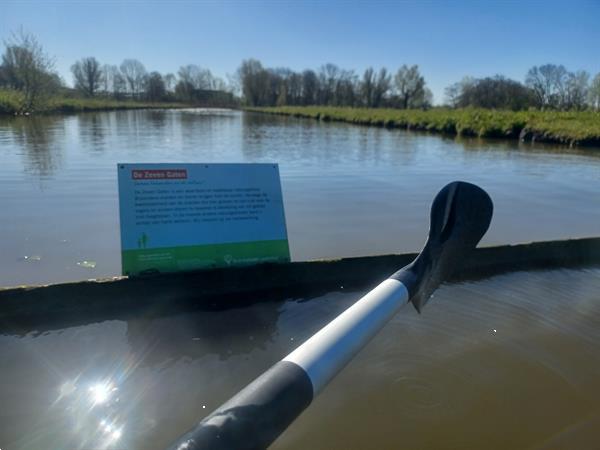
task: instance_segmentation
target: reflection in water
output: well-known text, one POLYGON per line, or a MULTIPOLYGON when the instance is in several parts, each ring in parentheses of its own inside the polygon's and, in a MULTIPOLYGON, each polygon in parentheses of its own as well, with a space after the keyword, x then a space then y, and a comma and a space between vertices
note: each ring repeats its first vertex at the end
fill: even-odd
POLYGON ((193 162, 210 162, 215 161, 232 162, 232 153, 236 153, 240 143, 235 141, 239 133, 239 113, 229 110, 220 110, 201 109, 197 110, 183 110, 177 113, 177 121, 180 127, 179 138, 181 145, 181 151, 186 157, 191 157, 193 162))
MULTIPOLYGON (((122 444, 121 439, 124 433, 125 429, 119 409, 118 388, 109 380, 104 380, 88 386, 76 381, 67 381, 60 386, 60 393, 56 402, 53 406, 53 410, 64 410, 70 418, 70 423, 65 422, 63 426, 69 426, 74 433, 69 440, 67 446, 71 448, 84 449, 88 448, 101 449, 110 449, 122 444)), ((29 441, 26 445, 33 444, 29 441)))
POLYGON ((428 209, 433 197, 447 182, 460 179, 477 183, 489 192, 495 203, 495 218, 483 244, 490 245, 600 235, 600 188, 599 153, 597 149, 572 150, 553 146, 524 144, 512 141, 446 138, 420 133, 224 110, 190 109, 121 111, 60 116, 0 119, 0 211, 11 211, 10 220, 0 221, 3 230, 0 260, 0 286, 43 283, 113 276, 121 272, 116 166, 117 162, 279 162, 290 248, 294 260, 409 252, 421 249, 428 225, 428 209), (76 264, 82 261, 94 261, 94 267, 76 264), (25 260, 23 256, 40 256, 39 261, 25 260))
POLYGON ((88 113, 78 115, 78 130, 81 144, 86 147, 96 152, 101 152, 105 150, 106 140, 105 141, 106 134, 110 132, 111 127, 110 114, 88 113))
MULTIPOLYGON (((65 118, 54 116, 37 116, 31 117, 0 118, 0 130, 6 126, 10 131, 10 137, 15 145, 21 150, 23 157, 24 171, 40 178, 45 178, 51 176, 62 166, 63 150, 57 143, 65 132, 65 118)), ((0 142, 5 143, 3 138, 0 142)), ((5 144, 10 145, 10 141, 5 144)))
POLYGON ((533 156, 537 154, 551 154, 559 156, 563 155, 567 157, 577 155, 594 158, 600 158, 600 152, 584 147, 577 147, 569 148, 563 145, 559 145, 550 143, 536 143, 508 140, 462 137, 443 137, 443 139, 454 142, 466 150, 487 152, 491 151, 506 152, 511 152, 517 150, 521 153, 529 154, 533 156))
POLYGON ((164 128, 167 123, 167 115, 163 111, 157 110, 149 110, 147 116, 153 128, 158 129, 164 128))
MULTIPOLYGON (((408 307, 402 310, 362 352, 339 375, 273 447, 283 449, 438 448, 568 448, 587 449, 599 442, 600 386, 600 269, 513 273, 475 282, 443 286, 421 316, 408 307)), ((112 321, 23 336, 0 336, 0 353, 5 364, 0 374, 0 404, 12 406, 0 409, 0 443, 10 449, 67 448, 162 449, 182 433, 360 297, 361 293, 333 292, 313 300, 258 303, 246 308, 185 314, 168 317, 112 321)))

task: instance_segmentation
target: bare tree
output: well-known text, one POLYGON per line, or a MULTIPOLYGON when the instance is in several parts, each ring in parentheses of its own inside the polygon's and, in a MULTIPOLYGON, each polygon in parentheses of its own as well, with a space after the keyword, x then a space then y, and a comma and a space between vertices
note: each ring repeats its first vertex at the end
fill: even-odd
POLYGON ((106 94, 110 94, 113 90, 113 85, 114 73, 111 68, 115 67, 105 63, 102 67, 102 74, 100 82, 100 90, 106 94))
POLYGON ((319 74, 319 82, 320 88, 319 103, 321 104, 328 105, 335 104, 334 98, 336 85, 338 81, 341 71, 339 67, 332 63, 328 63, 320 67, 319 74))
POLYGON ((226 74, 226 91, 234 95, 241 96, 241 88, 240 81, 239 77, 237 73, 231 74, 227 73, 229 74, 226 74))
POLYGON ((163 77, 165 88, 167 92, 174 92, 177 81, 176 77, 173 73, 169 73, 163 76, 163 77))
POLYGON ((264 69, 261 63, 255 59, 249 59, 243 61, 237 72, 239 77, 243 96, 247 104, 253 106, 260 106, 267 105, 267 94, 269 87, 269 75, 268 71, 264 69))
POLYGON ((374 81, 375 74, 373 68, 369 66, 363 74, 361 86, 361 91, 362 99, 364 106, 368 107, 372 107, 372 102, 373 94, 375 87, 375 79, 374 81))
POLYGON ((564 103, 566 94, 566 90, 565 86, 567 77, 567 71, 563 65, 546 64, 541 66, 535 66, 528 71, 525 81, 526 86, 532 89, 535 95, 537 101, 538 107, 544 109, 548 107, 555 108, 560 108, 564 103))
POLYGON ((334 97, 334 104, 338 106, 354 106, 359 100, 359 96, 357 95, 358 89, 357 90, 358 79, 357 75, 351 70, 345 70, 341 69, 335 86, 334 97))
POLYGON ((151 101, 158 101, 163 100, 166 94, 166 90, 165 85, 163 78, 160 73, 156 72, 151 72, 148 76, 146 86, 146 97, 151 101))
POLYGON ((456 108, 460 106, 461 98, 463 93, 468 89, 475 83, 475 78, 468 76, 464 76, 461 81, 454 83, 446 88, 445 87, 445 92, 446 102, 450 107, 456 108))
POLYGON ((103 73, 99 62, 94 57, 82 58, 70 67, 73 74, 75 83, 75 88, 83 92, 85 96, 93 97, 98 89, 99 90, 101 86, 101 81, 103 77, 103 73))
POLYGON ((391 75, 389 75, 386 68, 381 68, 376 78, 373 93, 372 102, 371 106, 376 108, 381 106, 383 100, 386 95, 391 87, 391 75))
POLYGON ((126 59, 120 64, 120 69, 128 85, 129 91, 132 96, 139 96, 142 92, 147 72, 142 63, 134 59, 126 59))
POLYGON ((193 89, 202 90, 216 90, 217 84, 220 84, 216 77, 214 77, 209 69, 202 68, 196 65, 192 64, 180 67, 178 74, 180 82, 186 83, 193 87, 193 89))
POLYGON ((588 86, 590 75, 585 71, 580 71, 573 73, 571 72, 567 74, 565 85, 565 96, 563 108, 568 109, 575 109, 579 110, 584 109, 588 98, 588 86))
POLYGON ((302 104, 302 76, 300 73, 292 72, 289 78, 289 94, 290 100, 292 105, 298 105, 302 104))
MULTIPOLYGON (((107 95, 111 94, 116 95, 117 91, 117 85, 119 82, 118 78, 124 79, 120 73, 118 66, 106 64, 102 66, 102 75, 100 81, 100 89, 107 95)), ((119 90, 122 92, 126 89, 122 88, 119 90)))
POLYGON ((424 93, 422 103, 419 107, 425 109, 431 108, 433 105, 433 101, 434 99, 432 91, 428 88, 427 87, 424 89, 424 93))
POLYGON ((9 87, 23 92, 25 101, 23 106, 28 110, 35 109, 43 103, 44 97, 58 87, 59 79, 53 72, 54 62, 43 49, 41 45, 33 35, 20 30, 5 41, 5 51, 2 57, 3 75, 9 87))
POLYGON ((126 94, 127 90, 127 81, 125 77, 121 72, 117 70, 113 75, 113 95, 117 98, 122 98, 126 94))
POLYGON ((425 91, 425 82, 424 77, 420 74, 417 64, 410 67, 403 65, 397 72, 394 78, 395 87, 400 98, 402 108, 406 109, 419 107, 423 103, 425 91))
POLYGON ((600 73, 598 73, 592 81, 590 85, 588 94, 590 106, 596 110, 600 110, 600 73))
POLYGON ((217 91, 227 91, 227 83, 221 78, 217 76, 212 76, 212 90, 217 91))
POLYGON ((302 74, 302 103, 305 105, 312 105, 317 104, 317 100, 319 89, 319 82, 318 78, 316 74, 313 70, 305 70, 302 74))

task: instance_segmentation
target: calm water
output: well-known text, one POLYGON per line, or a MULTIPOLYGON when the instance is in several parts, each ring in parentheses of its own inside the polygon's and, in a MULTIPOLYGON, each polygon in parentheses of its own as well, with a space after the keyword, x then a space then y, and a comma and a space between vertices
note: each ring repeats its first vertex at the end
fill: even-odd
MULTIPOLYGON (((481 281, 441 287, 420 317, 411 307, 405 307, 359 355, 353 360, 273 446, 278 449, 363 449, 367 448, 446 449, 597 449, 600 438, 600 268, 577 271, 571 270, 508 274, 481 281)), ((2 449, 161 449, 360 297, 363 293, 341 291, 304 301, 286 299, 239 309, 124 321, 114 320, 61 329, 37 330, 20 335, 0 335, 2 366, 0 373, 0 444, 2 449)))
POLYGON ((186 111, 130 111, 30 118, 0 118, 0 286, 32 284, 120 275, 120 251, 116 170, 116 162, 279 162, 292 257, 297 260, 420 250, 428 226, 428 208, 435 193, 450 180, 462 179, 480 184, 492 195, 496 208, 493 224, 483 243, 493 244, 600 235, 600 149, 568 150, 506 142, 461 141, 420 134, 225 111, 190 110, 186 111))
MULTIPOLYGON (((120 274, 116 162, 279 162, 292 255, 297 260, 420 250, 427 229, 430 201, 441 186, 457 178, 478 183, 492 195, 497 210, 485 244, 600 235, 600 149, 569 150, 496 141, 456 140, 419 134, 224 111, 121 111, 73 116, 0 120, 0 286, 102 277, 120 274)), ((506 274, 485 280, 441 287, 420 317, 411 307, 404 308, 335 380, 273 447, 280 449, 342 449, 385 448, 436 449, 597 449, 600 437, 600 268, 506 274)), ((0 449, 161 449, 365 293, 340 291, 310 299, 282 299, 239 309, 77 324, 63 329, 43 327, 18 334, 0 329, 0 449)))

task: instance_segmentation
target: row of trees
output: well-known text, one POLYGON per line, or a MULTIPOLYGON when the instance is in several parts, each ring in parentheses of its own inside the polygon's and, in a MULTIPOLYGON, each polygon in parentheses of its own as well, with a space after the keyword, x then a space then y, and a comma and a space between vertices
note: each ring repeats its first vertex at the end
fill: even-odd
MULTIPOLYGON (((177 75, 171 73, 163 75, 155 71, 149 73, 140 61, 133 59, 125 59, 119 66, 100 63, 95 57, 88 57, 75 62, 71 67, 74 89, 87 98, 99 96, 121 99, 127 98, 152 101, 179 101, 207 105, 231 105, 235 103, 233 94, 223 80, 215 76, 208 70, 195 65, 187 65, 180 68, 177 75)), ((24 107, 28 110, 33 110, 43 102, 44 98, 57 93, 68 94, 72 93, 54 70, 54 60, 47 54, 34 36, 20 31, 5 42, 5 49, 0 67, 0 88, 7 88, 21 92, 24 97, 24 107)))
POLYGON ((21 32, 5 42, 5 51, 2 57, 2 65, 0 65, 0 87, 8 88, 22 92, 24 99, 25 109, 30 110, 43 101, 43 99, 60 88, 62 84, 60 78, 54 71, 54 61, 43 49, 41 45, 34 36, 21 32))
POLYGON ((455 107, 462 107, 473 106, 477 107, 518 110, 530 108, 564 110, 600 109, 600 72, 592 79, 586 71, 569 72, 563 65, 546 64, 541 66, 535 66, 528 71, 524 84, 498 75, 494 77, 476 79, 468 77, 448 87, 445 92, 448 105, 455 107))
POLYGON ((372 68, 365 69, 361 77, 351 70, 345 70, 331 63, 323 65, 317 72, 309 69, 301 72, 295 72, 287 68, 265 68, 258 60, 250 59, 242 62, 237 74, 242 95, 249 106, 314 105, 347 106, 417 108, 429 107, 432 102, 432 95, 416 65, 411 67, 404 65, 394 74, 389 73, 385 67, 377 71, 372 68))
POLYGON ((228 90, 227 86, 223 80, 212 75, 211 71, 195 65, 182 66, 179 70, 177 76, 171 73, 162 75, 158 72, 147 72, 143 64, 136 59, 125 59, 119 66, 106 64, 102 65, 94 56, 78 60, 71 68, 75 88, 88 97, 93 97, 97 95, 109 95, 119 98, 128 97, 153 101, 176 100, 191 102, 198 100, 209 91, 219 91, 224 92, 228 90))
POLYGON ((583 109, 587 103, 594 108, 600 108, 600 72, 590 81, 590 74, 585 71, 570 72, 562 65, 547 64, 540 66, 536 66, 529 70, 526 77, 526 84, 534 94, 536 105, 541 108, 570 109, 583 109))
MULTIPOLYGON (((86 57, 74 63, 71 68, 75 89, 82 95, 88 97, 98 96, 156 101, 177 101, 208 105, 234 104, 234 93, 239 93, 246 104, 252 106, 318 105, 359 107, 428 108, 433 104, 432 95, 417 65, 400 67, 394 74, 384 68, 377 70, 368 67, 361 75, 329 63, 316 70, 293 71, 287 68, 267 68, 255 59, 244 60, 229 84, 206 69, 193 65, 182 66, 176 74, 170 73, 163 75, 155 71, 149 73, 142 63, 134 59, 125 59, 119 66, 100 63, 95 57, 86 57)), ((566 110, 600 109, 600 73, 593 78, 585 71, 570 72, 562 65, 548 64, 532 67, 528 72, 523 83, 500 76, 476 79, 469 77, 451 85, 445 91, 447 105, 453 107, 475 107, 518 110, 530 108, 566 110)), ((20 91, 24 98, 25 108, 32 111, 47 96, 60 91, 67 93, 71 92, 54 70, 54 62, 34 37, 21 31, 6 41, 0 69, 0 87, 20 91)))
MULTIPOLYGON (((258 60, 250 59, 242 62, 237 74, 242 94, 246 103, 251 106, 318 105, 339 106, 388 107, 405 109, 431 107, 432 95, 417 65, 410 66, 404 65, 393 75, 383 68, 378 71, 368 67, 360 77, 354 71, 342 69, 333 64, 325 64, 318 71, 308 70, 296 72, 286 68, 265 68, 258 60)), ((521 110, 530 108, 566 110, 600 109, 600 73, 593 78, 585 71, 570 72, 562 65, 547 64, 529 69, 524 83, 499 75, 477 79, 468 76, 445 89, 446 105, 454 108, 469 107, 521 110)))

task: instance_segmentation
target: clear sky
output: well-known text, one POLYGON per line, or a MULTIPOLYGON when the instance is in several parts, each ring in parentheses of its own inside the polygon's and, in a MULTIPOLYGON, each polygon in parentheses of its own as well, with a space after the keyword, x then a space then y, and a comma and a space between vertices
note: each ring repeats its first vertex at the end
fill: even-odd
POLYGON ((57 70, 68 83, 72 82, 69 66, 80 57, 94 56, 103 63, 119 64, 125 58, 137 58, 149 69, 163 73, 174 72, 183 64, 197 64, 222 77, 234 73, 242 59, 255 57, 268 67, 287 67, 297 70, 317 67, 328 62, 362 73, 367 66, 385 67, 395 72, 401 64, 418 64, 438 103, 442 100, 445 87, 467 75, 478 77, 500 74, 522 81, 530 66, 551 62, 563 64, 570 70, 584 69, 594 74, 600 72, 600 0, 574 1, 421 1, 417 2, 383 1, 364 2, 335 0, 309 1, 154 1, 52 1, 0 0, 0 37, 5 38, 20 27, 36 35, 47 51, 55 57, 57 70))

